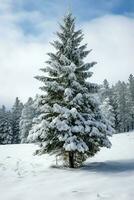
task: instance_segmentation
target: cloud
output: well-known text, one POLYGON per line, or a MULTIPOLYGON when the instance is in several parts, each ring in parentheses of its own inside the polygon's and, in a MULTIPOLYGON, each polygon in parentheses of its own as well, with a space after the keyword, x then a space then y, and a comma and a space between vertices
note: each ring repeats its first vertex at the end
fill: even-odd
MULTIPOLYGON (((53 19, 49 19, 40 12, 36 10, 29 11, 23 10, 16 12, 12 12, 12 0, 5 1, 1 0, 0 5, 0 9, 1 13, 0 18, 1 29, 0 30, 0 63, 0 104, 12 105, 16 96, 19 96, 22 101, 25 102, 29 96, 34 96, 38 93, 40 93, 39 87, 42 84, 33 78, 36 75, 40 74, 39 69, 45 65, 44 63, 47 58, 46 53, 51 51, 52 47, 48 44, 55 37, 53 33, 57 28, 57 20, 53 19), (33 31, 26 31, 28 27, 33 31)), ((134 46, 134 19, 130 17, 110 15, 96 18, 85 22, 81 22, 81 26, 85 34, 85 40, 88 44, 88 48, 94 50, 88 55, 87 61, 96 61, 99 63, 93 68, 94 74, 92 79, 94 82, 101 83, 105 77, 112 83, 113 83, 119 80, 127 80, 130 73, 134 73, 134 62, 133 58, 134 46)))
POLYGON ((39 84, 33 77, 39 73, 38 69, 43 66, 45 61, 47 57, 46 54, 51 48, 48 41, 49 36, 48 32, 44 29, 50 29, 50 27, 53 22, 45 21, 44 23, 43 16, 38 12, 33 11, 29 13, 25 11, 17 13, 12 13, 9 4, 4 4, 0 7, 3 12, 5 10, 4 14, 0 14, 0 23, 2 28, 0 30, 0 89, 0 105, 4 104, 9 106, 13 104, 16 96, 20 97, 21 100, 26 101, 29 96, 35 96, 38 91, 39 84), (24 20, 29 20, 31 24, 34 21, 37 25, 40 30, 39 34, 25 34, 24 29, 19 24, 24 20), (33 13, 34 18, 31 17, 33 13))
POLYGON ((122 16, 107 15, 96 19, 86 23, 83 25, 83 29, 85 34, 85 40, 88 44, 88 47, 93 49, 92 53, 89 56, 90 60, 94 60, 98 62, 98 63, 94 68, 94 73, 93 80, 99 83, 103 81, 105 77, 106 78, 112 83, 114 83, 118 81, 118 80, 127 81, 129 74, 132 73, 134 74, 134 61, 133 57, 134 47, 134 19, 128 17, 122 16))

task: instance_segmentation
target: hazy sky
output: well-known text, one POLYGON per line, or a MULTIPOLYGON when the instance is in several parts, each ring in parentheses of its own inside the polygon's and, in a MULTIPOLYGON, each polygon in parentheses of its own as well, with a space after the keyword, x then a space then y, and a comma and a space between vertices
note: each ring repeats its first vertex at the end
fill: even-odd
POLYGON ((33 78, 33 77, 40 74, 39 68, 45 67, 45 62, 47 58, 46 53, 53 50, 49 43, 55 38, 55 33, 58 28, 58 21, 59 23, 69 7, 76 17, 77 28, 82 28, 85 35, 85 42, 88 43, 88 48, 94 50, 89 55, 87 59, 89 61, 97 61, 98 63, 93 70, 94 74, 91 80, 100 84, 106 77, 110 83, 114 83, 119 80, 127 81, 129 74, 134 72, 134 0, 71 0, 37 0, 0 0, 0 81, 0 105, 4 104, 8 106, 12 105, 16 96, 18 96, 24 103, 29 96, 35 96, 36 93, 40 93, 39 86, 42 84, 33 78))

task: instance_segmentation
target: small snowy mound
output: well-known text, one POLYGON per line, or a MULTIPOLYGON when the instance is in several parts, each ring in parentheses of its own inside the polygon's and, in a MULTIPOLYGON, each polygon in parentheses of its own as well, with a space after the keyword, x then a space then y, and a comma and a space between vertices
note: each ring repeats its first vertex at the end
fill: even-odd
POLYGON ((103 148, 95 157, 88 159, 83 168, 71 170, 71 169, 57 169, 49 167, 55 164, 55 157, 47 155, 39 156, 35 156, 33 155, 38 146, 33 144, 6 145, 0 146, 0 191, 1 195, 0 200, 28 200, 30 199, 35 200, 39 199, 40 200, 44 199, 49 200, 60 200, 64 199, 77 200, 81 199, 86 200, 114 200, 132 200, 134 195, 133 185, 134 181, 134 132, 128 134, 126 133, 122 134, 114 135, 112 139, 112 143, 113 145, 111 149, 103 148))

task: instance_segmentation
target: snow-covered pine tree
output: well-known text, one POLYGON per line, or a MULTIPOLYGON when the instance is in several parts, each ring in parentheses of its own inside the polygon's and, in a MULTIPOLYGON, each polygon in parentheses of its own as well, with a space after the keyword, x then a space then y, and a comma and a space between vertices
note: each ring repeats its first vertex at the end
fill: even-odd
POLYGON ((111 127, 115 128, 115 116, 113 108, 110 104, 110 101, 108 97, 107 97, 100 106, 100 108, 104 116, 107 121, 107 123, 109 123, 111 127))
POLYGON ((117 90, 116 86, 112 85, 114 86, 112 86, 110 92, 111 90, 110 97, 111 98, 110 105, 112 106, 114 114, 115 120, 115 127, 116 133, 118 133, 120 124, 119 112, 118 107, 118 101, 117 94, 117 90))
POLYGON ((128 95, 129 93, 128 98, 129 104, 131 109, 130 113, 131 115, 130 130, 133 130, 134 128, 134 76, 131 74, 130 74, 128 82, 128 95))
POLYGON ((101 102, 103 108, 104 105, 104 108, 107 103, 109 104, 108 107, 111 106, 112 110, 112 119, 114 115, 114 126, 115 130, 118 130, 119 125, 118 114, 117 109, 118 105, 115 97, 116 96, 115 93, 115 88, 114 86, 110 87, 109 83, 106 78, 105 80, 104 78, 103 84, 100 86, 99 95, 101 102), (106 104, 105 100, 107 101, 108 98, 109 103, 107 102, 106 104))
POLYGON ((9 114, 6 110, 5 106, 2 106, 2 108, 0 108, 0 144, 11 144, 13 135, 12 131, 12 127, 9 119, 9 114))
POLYGON ((132 101, 134 102, 134 76, 131 74, 130 73, 129 80, 129 84, 128 82, 129 86, 129 89, 132 101))
POLYGON ((41 98, 40 103, 41 113, 38 122, 30 132, 29 139, 31 141, 36 141, 41 143, 41 147, 40 152, 44 152, 60 154, 67 158, 69 167, 71 168, 75 167, 83 161, 89 156, 93 156, 96 152, 100 150, 100 147, 109 147, 112 145, 107 137, 112 135, 111 128, 107 123, 101 113, 97 102, 92 91, 96 90, 97 85, 87 82, 87 78, 91 78, 92 72, 88 70, 96 64, 96 62, 86 63, 85 64, 83 59, 90 53, 86 49, 86 45, 81 44, 83 37, 82 30, 75 31, 75 20, 69 12, 64 18, 63 23, 60 27, 60 32, 57 32, 58 39, 52 43, 56 50, 56 53, 49 53, 49 59, 45 68, 41 69, 44 73, 44 75, 35 77, 39 80, 43 82, 43 87, 40 88, 46 93, 41 98))
POLYGON ((107 98, 109 98, 110 101, 110 95, 111 97, 110 92, 110 88, 109 83, 106 78, 105 80, 104 78, 103 84, 100 88, 100 92, 99 90, 100 94, 101 97, 102 101, 102 102, 107 98))
POLYGON ((131 120, 130 111, 131 109, 129 105, 128 96, 127 84, 124 82, 118 81, 118 82, 115 86, 115 97, 117 104, 118 120, 119 121, 118 132, 124 132, 129 131, 130 122, 131 120))
POLYGON ((23 105, 18 98, 19 97, 17 97, 13 106, 12 111, 12 127, 13 135, 12 142, 13 144, 17 144, 20 143, 19 128, 20 119, 23 107, 23 105))
POLYGON ((34 102, 32 98, 30 97, 27 102, 25 105, 24 103, 24 105, 21 116, 20 121, 19 128, 20 126, 20 137, 21 143, 27 143, 27 138, 29 134, 29 132, 31 129, 33 123, 33 119, 35 116, 35 109, 33 104, 34 102))

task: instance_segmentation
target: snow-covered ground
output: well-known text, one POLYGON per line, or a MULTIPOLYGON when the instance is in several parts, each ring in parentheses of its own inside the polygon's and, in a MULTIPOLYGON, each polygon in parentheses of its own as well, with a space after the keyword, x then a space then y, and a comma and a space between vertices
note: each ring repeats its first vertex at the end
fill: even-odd
POLYGON ((33 156, 34 151, 38 148, 36 145, 30 144, 10 145, 0 146, 0 200, 80 200, 134 200, 134 132, 128 133, 130 134, 125 133, 125 134, 114 135, 112 139, 113 146, 110 150, 103 148, 94 158, 90 158, 86 163, 86 166, 80 169, 58 169, 50 167, 55 163, 55 157, 46 155, 40 156, 33 156))

